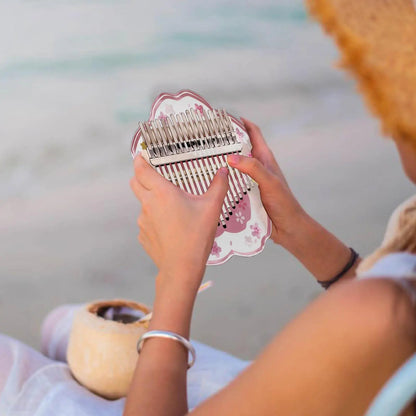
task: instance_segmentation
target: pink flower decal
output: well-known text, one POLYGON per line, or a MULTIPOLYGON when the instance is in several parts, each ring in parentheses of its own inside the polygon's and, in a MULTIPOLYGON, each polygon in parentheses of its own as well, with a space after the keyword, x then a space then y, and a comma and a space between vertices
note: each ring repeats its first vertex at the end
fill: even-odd
POLYGON ((159 118, 160 119, 166 120, 167 119, 167 115, 165 113, 161 112, 160 111, 159 118))
POLYGON ((175 112, 173 106, 171 104, 167 104, 165 107, 165 110, 167 114, 173 114, 175 112))
POLYGON ((251 233, 253 237, 260 238, 260 229, 257 223, 253 224, 255 225, 250 225, 250 229, 252 230, 252 233, 251 233))
POLYGON ((196 103, 195 104, 195 110, 198 112, 202 115, 203 113, 203 106, 196 103))
POLYGON ((244 135, 242 131, 238 128, 236 128, 236 132, 239 138, 241 139, 244 135))
POLYGON ((243 224, 245 221, 245 217, 241 211, 240 210, 236 212, 235 217, 237 222, 241 224, 243 224))
POLYGON ((220 254, 222 250, 221 247, 220 248, 215 240, 212 248, 211 253, 211 254, 217 256, 215 257, 219 257, 220 254))

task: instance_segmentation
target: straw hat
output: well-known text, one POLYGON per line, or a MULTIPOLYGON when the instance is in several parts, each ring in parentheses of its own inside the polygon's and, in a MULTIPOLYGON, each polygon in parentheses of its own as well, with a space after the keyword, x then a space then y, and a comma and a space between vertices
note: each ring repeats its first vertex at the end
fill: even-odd
POLYGON ((381 119, 383 132, 397 140, 411 142, 416 149, 416 7, 412 0, 305 0, 310 11, 322 24, 328 33, 333 36, 341 52, 341 66, 347 69, 354 75, 370 109, 381 119))

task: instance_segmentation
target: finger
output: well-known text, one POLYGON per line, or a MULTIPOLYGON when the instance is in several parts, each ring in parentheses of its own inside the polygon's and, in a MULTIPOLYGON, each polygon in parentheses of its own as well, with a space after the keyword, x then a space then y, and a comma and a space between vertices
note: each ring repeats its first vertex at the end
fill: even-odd
POLYGON ((246 119, 242 118, 245 127, 250 138, 250 141, 252 145, 252 152, 253 156, 260 160, 264 164, 271 167, 276 164, 273 154, 268 145, 260 129, 257 125, 250 121, 246 119))
POLYGON ((251 143, 253 147, 270 150, 269 149, 266 142, 260 129, 257 125, 250 121, 244 118, 240 118, 243 122, 245 128, 250 138, 251 143))
POLYGON ((143 200, 146 196, 149 191, 144 186, 139 183, 135 177, 132 177, 130 181, 130 186, 133 192, 138 199, 142 202, 143 200))
POLYGON ((264 166, 260 161, 253 157, 248 157, 235 154, 231 154, 227 160, 229 165, 237 169, 242 172, 247 174, 253 179, 260 185, 268 184, 266 183, 270 178, 270 174, 264 166))
POLYGON ((164 178, 140 155, 135 157, 134 162, 135 176, 138 182, 144 187, 149 190, 156 188, 156 187, 164 185, 168 181, 164 178))
POLYGON ((220 168, 216 174, 207 191, 205 195, 212 199, 218 206, 220 210, 221 207, 225 197, 228 190, 228 168, 220 168))

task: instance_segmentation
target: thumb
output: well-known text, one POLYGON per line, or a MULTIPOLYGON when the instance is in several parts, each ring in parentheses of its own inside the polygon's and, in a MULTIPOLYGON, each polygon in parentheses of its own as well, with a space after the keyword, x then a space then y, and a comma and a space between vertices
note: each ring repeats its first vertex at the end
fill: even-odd
POLYGON ((261 162, 257 159, 253 157, 249 157, 233 154, 228 157, 228 162, 230 166, 237 169, 242 172, 247 174, 259 184, 259 186, 263 186, 267 185, 270 175, 268 171, 261 162))
POLYGON ((225 198, 226 194, 228 190, 228 168, 223 167, 218 170, 206 193, 207 196, 220 205, 222 204, 225 198))

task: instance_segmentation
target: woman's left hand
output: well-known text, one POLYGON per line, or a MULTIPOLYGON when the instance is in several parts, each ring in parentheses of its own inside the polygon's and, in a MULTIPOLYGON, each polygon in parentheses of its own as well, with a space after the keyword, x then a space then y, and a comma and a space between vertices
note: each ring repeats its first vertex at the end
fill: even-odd
POLYGON ((196 293, 202 279, 208 257, 211 251, 224 198, 228 188, 228 171, 225 167, 220 169, 207 191, 204 195, 198 196, 187 193, 165 179, 144 160, 142 156, 137 156, 134 161, 135 175, 131 180, 130 184, 133 191, 142 204, 142 210, 138 220, 140 231, 138 238, 143 247, 153 260, 158 268, 162 280, 174 280, 181 279, 181 282, 194 289, 196 293))

